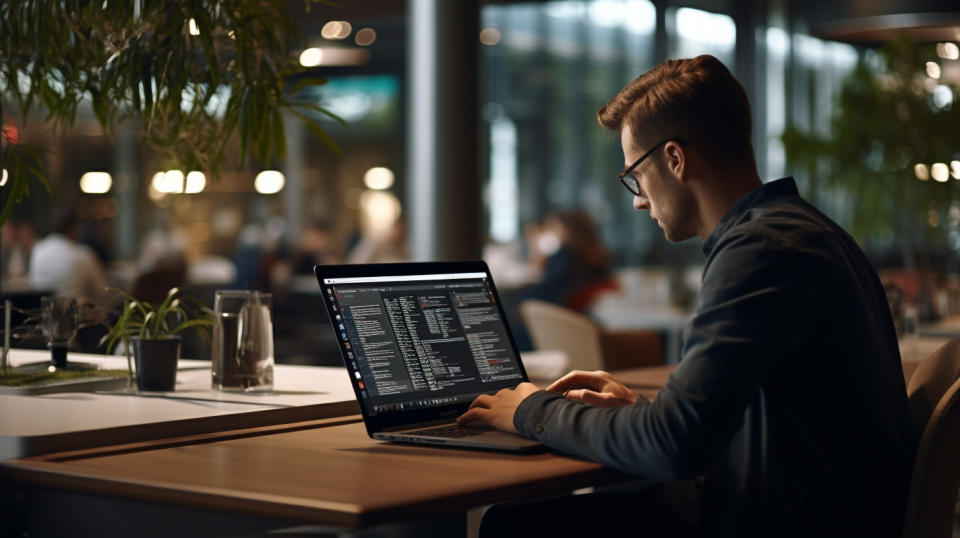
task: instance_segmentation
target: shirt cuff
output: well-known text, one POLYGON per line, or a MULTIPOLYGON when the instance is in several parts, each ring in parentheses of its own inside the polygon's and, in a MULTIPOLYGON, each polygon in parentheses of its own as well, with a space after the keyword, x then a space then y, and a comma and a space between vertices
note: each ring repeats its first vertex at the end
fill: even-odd
POLYGON ((538 439, 540 435, 544 433, 546 409, 550 402, 563 398, 562 394, 542 390, 532 394, 523 400, 517 408, 513 418, 514 426, 519 434, 528 438, 538 439))

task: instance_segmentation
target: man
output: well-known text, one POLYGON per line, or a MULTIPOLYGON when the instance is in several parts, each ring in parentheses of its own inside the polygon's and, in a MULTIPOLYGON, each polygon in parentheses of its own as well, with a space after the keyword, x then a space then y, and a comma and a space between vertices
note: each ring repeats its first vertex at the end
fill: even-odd
POLYGON ((586 494, 546 503, 492 509, 483 527, 493 535, 509 535, 527 507, 537 516, 529 525, 546 535, 585 532, 599 536, 623 529, 648 537, 651 529, 685 531, 706 536, 899 536, 917 437, 909 416, 897 342, 886 299, 875 271, 849 234, 799 197, 792 178, 761 184, 751 146, 751 110, 742 86, 716 58, 704 55, 693 59, 666 61, 630 83, 598 112, 603 127, 619 130, 627 167, 618 179, 632 192, 634 208, 649 211, 671 242, 700 236, 706 259, 696 313, 686 329, 682 361, 654 402, 646 401, 604 372, 572 372, 543 391, 530 383, 476 399, 459 422, 483 422, 539 440, 548 447, 640 476, 672 481, 631 497, 619 492, 596 501, 586 494))
POLYGON ((100 306, 106 297, 105 289, 107 284, 105 273, 101 263, 92 249, 78 242, 78 220, 74 211, 68 208, 63 208, 54 212, 51 233, 36 244, 31 256, 28 276, 30 285, 36 289, 52 290, 58 296, 76 298, 80 304, 89 303, 100 306))

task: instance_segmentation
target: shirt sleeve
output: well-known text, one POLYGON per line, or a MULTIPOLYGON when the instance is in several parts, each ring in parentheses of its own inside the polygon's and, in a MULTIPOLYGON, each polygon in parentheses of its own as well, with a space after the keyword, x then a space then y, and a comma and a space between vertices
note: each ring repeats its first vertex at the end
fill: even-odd
POLYGON ((722 456, 742 424, 745 410, 775 364, 795 347, 806 332, 806 320, 798 313, 805 311, 804 281, 812 273, 803 266, 803 256, 794 248, 785 248, 766 236, 746 230, 725 234, 706 267, 697 312, 686 329, 683 360, 654 401, 638 400, 636 405, 613 408, 598 407, 568 400, 557 394, 542 391, 525 398, 514 415, 514 423, 519 433, 538 440, 550 448, 598 462, 612 468, 642 476, 681 479, 702 474, 722 456))

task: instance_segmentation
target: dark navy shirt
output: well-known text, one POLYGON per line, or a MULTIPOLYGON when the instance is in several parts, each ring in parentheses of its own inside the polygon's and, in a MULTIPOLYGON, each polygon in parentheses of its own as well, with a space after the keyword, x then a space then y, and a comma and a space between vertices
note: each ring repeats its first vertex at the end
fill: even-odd
POLYGON ((799 196, 793 179, 789 178, 768 183, 743 196, 727 213, 702 246, 706 259, 696 313, 685 330, 682 361, 654 401, 639 399, 636 405, 614 408, 593 407, 543 390, 522 401, 513 420, 519 432, 552 448, 640 476, 679 479, 702 476, 701 529, 705 536, 899 536, 917 438, 909 415, 898 345, 887 301, 875 271, 850 235, 799 196))

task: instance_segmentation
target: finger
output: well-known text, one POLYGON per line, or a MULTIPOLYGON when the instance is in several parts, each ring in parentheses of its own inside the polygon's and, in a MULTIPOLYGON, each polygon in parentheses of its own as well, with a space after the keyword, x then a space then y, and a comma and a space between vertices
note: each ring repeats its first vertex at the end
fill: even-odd
POLYGON ((490 410, 483 408, 472 408, 456 419, 456 422, 461 425, 478 422, 487 423, 486 418, 490 410))
POLYGON ((552 384, 545 390, 561 393, 574 389, 597 389, 602 386, 603 378, 595 372, 577 371, 572 371, 552 384))
POLYGON ((574 370, 564 375, 560 378, 547 387, 545 390, 557 392, 562 392, 557 388, 563 386, 568 383, 570 379, 585 372, 578 370, 574 370))
POLYGON ((627 395, 610 392, 600 392, 583 389, 567 392, 564 396, 569 399, 596 406, 605 407, 619 407, 633 404, 636 400, 636 396, 631 394, 627 395))
POLYGON ((594 405, 609 405, 608 402, 611 395, 607 393, 601 393, 586 389, 578 389, 567 391, 563 396, 568 399, 594 405))

